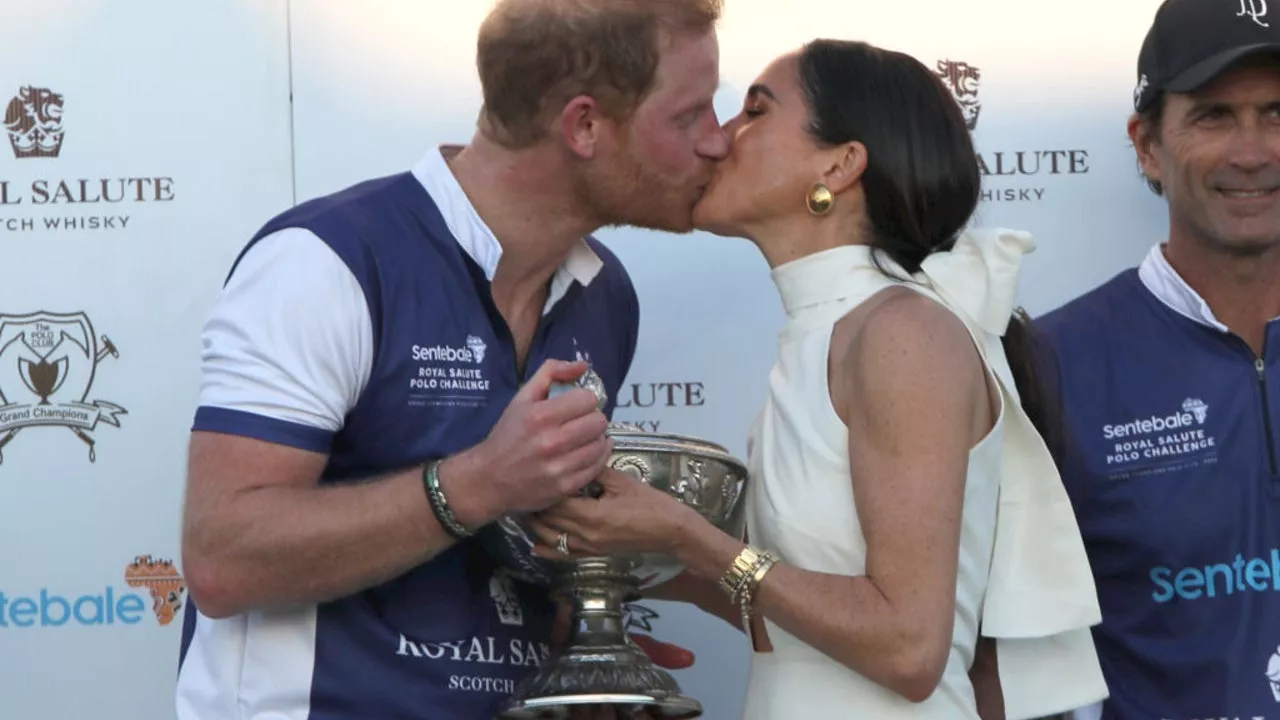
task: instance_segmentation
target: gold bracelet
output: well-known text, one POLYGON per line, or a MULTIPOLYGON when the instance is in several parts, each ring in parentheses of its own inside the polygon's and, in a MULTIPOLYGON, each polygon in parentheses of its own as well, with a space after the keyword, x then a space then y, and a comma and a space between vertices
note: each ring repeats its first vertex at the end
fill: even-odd
POLYGON ((767 551, 762 551, 757 557, 752 565, 740 579, 731 598, 735 604, 742 604, 744 598, 750 595, 754 594, 755 577, 760 569, 768 563, 771 556, 767 551))
POLYGON ((754 648, 754 636, 751 626, 751 619, 754 614, 755 600, 761 584, 765 576, 778 561, 771 553, 766 552, 753 569, 752 574, 744 584, 738 602, 745 631, 752 642, 754 648))
POLYGON ((731 602, 739 606, 744 630, 751 637, 750 619, 753 613, 755 594, 764 578, 777 562, 777 558, 767 551, 758 551, 748 546, 735 558, 734 562, 719 582, 729 595, 731 602))
POLYGON ((752 589, 753 596, 767 574, 774 566, 779 561, 776 557, 767 551, 764 555, 763 561, 756 569, 751 579, 752 589))
POLYGON ((750 575, 743 584, 736 601, 749 611, 753 608, 755 596, 764 577, 777 561, 773 555, 766 552, 762 556, 759 562, 753 567, 750 575))
POLYGON ((730 599, 736 602, 736 597, 747 580, 751 577, 761 558, 760 552, 750 546, 746 546, 735 558, 728 569, 721 577, 719 583, 723 590, 729 595, 730 599))

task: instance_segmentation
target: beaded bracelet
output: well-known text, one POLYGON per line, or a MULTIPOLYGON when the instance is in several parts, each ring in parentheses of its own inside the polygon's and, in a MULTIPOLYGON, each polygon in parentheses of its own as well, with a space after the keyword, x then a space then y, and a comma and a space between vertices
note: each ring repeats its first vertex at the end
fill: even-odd
POLYGON ((424 471, 424 484, 431 508, 436 518, 445 530, 457 540, 464 540, 475 534, 458 522, 440 485, 438 472, 441 461, 437 460, 428 464, 424 471))

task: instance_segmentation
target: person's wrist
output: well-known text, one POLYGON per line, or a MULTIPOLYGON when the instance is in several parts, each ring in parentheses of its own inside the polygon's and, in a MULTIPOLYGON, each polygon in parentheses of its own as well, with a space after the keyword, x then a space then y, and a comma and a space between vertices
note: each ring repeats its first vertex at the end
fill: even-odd
POLYGON ((705 610, 706 590, 709 584, 685 570, 665 582, 649 588, 641 592, 641 598, 648 599, 675 602, 680 602, 694 605, 705 610))
POLYGON ((684 504, 679 504, 673 514, 675 521, 670 532, 666 534, 667 542, 666 553, 686 565, 690 562, 689 551, 697 545, 696 532, 704 520, 695 510, 684 504))
POLYGON ((497 519, 501 514, 489 497, 489 485, 485 480, 483 453, 477 447, 442 459, 437 469, 440 487, 448 502, 456 521, 473 532, 497 519))
POLYGON ((422 482, 429 504, 431 511, 440 527, 456 541, 463 541, 473 536, 476 531, 460 522, 455 512, 455 506, 450 500, 442 485, 439 470, 442 464, 442 460, 434 460, 427 463, 422 470, 422 482))

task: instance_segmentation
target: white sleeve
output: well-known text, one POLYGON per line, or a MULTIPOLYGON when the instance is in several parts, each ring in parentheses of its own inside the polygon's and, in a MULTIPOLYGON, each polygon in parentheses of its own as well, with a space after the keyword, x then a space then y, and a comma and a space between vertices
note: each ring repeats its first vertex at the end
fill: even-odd
POLYGON ((202 332, 202 382, 194 429, 248 436, 319 452, 327 452, 334 433, 342 427, 345 417, 358 400, 371 374, 373 355, 372 323, 363 287, 345 262, 325 243, 310 231, 292 227, 264 237, 244 254, 222 291, 202 332))

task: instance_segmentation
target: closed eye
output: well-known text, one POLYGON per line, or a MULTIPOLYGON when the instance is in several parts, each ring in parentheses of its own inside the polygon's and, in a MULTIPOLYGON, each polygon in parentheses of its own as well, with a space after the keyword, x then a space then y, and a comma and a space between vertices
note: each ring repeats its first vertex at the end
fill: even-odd
POLYGON ((681 114, 677 118, 678 124, 682 127, 689 127, 693 125, 707 113, 713 110, 713 105, 709 100, 681 114))

